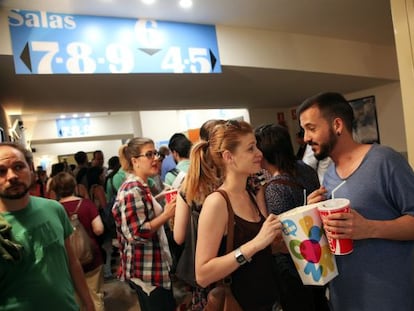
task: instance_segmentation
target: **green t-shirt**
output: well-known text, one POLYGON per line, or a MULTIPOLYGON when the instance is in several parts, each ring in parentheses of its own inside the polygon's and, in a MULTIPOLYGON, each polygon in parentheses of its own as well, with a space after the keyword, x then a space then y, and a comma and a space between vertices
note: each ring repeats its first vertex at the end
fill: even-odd
POLYGON ((73 230, 64 208, 56 201, 32 196, 28 205, 21 211, 0 213, 12 226, 12 232, 13 240, 23 245, 23 259, 18 262, 10 262, 0 257, 0 310, 32 311, 45 310, 54 310, 65 311, 80 310, 74 299, 74 288, 68 266, 68 260, 64 244, 65 239, 71 234, 73 230))
POLYGON ((107 180, 107 182, 105 192, 107 201, 109 202, 114 195, 116 195, 118 190, 126 178, 126 174, 124 170, 121 167, 112 177, 107 180))
MULTIPOLYGON (((183 160, 177 163, 176 168, 179 173, 181 171, 187 173, 189 168, 190 162, 187 158, 186 160, 183 160)), ((177 174, 173 174, 172 172, 168 172, 165 177, 165 183, 172 186, 177 176, 177 174)))

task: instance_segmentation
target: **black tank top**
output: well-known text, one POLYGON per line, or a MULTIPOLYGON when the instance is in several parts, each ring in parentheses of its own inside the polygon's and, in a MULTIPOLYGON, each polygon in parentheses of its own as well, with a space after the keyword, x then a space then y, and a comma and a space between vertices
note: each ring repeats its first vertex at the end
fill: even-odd
MULTIPOLYGON (((272 257, 270 246, 253 255, 251 262, 242 266, 232 273, 232 291, 235 297, 240 304, 244 311, 270 311, 278 296, 276 284, 272 271, 272 257)), ((249 241, 255 237, 260 230, 265 219, 260 212, 260 222, 251 222, 234 215, 235 226, 234 227, 234 249, 249 241)), ((226 242, 226 237, 224 237, 221 244, 220 252, 224 253, 226 242)), ((255 205, 257 203, 252 199, 255 205)))

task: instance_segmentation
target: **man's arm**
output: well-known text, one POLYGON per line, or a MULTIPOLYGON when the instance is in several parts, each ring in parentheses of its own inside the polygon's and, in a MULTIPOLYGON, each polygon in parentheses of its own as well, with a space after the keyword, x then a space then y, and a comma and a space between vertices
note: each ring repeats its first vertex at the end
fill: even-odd
MULTIPOLYGON (((376 238, 394 240, 414 240, 414 216, 408 215, 404 215, 392 220, 387 220, 383 221, 377 220, 365 220, 367 224, 366 229, 367 238, 376 238)), ((359 222, 359 217, 363 217, 359 214, 355 217, 355 223, 358 224, 359 222)), ((362 227, 360 227, 360 233, 358 234, 364 235, 364 231, 362 227)))
POLYGON ((71 245, 69 237, 65 239, 65 246, 68 258, 69 264, 69 269, 73 282, 76 291, 87 311, 95 311, 95 307, 90 295, 89 291, 81 265, 79 261, 76 257, 71 245))
POLYGON ((354 210, 350 213, 338 213, 329 215, 328 220, 324 225, 326 230, 337 234, 327 233, 334 238, 349 238, 357 240, 360 239, 367 239, 372 238, 394 240, 414 240, 414 216, 408 215, 404 215, 392 220, 370 220, 365 218, 360 214, 354 210))

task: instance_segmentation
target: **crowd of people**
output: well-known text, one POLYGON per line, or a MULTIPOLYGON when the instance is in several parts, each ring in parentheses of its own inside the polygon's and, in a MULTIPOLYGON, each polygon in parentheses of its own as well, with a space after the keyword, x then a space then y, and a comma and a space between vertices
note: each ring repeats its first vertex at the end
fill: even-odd
POLYGON ((0 145, 0 310, 105 310, 102 287, 105 280, 116 277, 128 285, 136 293, 141 311, 177 311, 176 285, 181 276, 176 270, 182 255, 190 250, 189 233, 196 241, 191 254, 193 263, 188 268, 191 281, 186 284, 192 296, 186 310, 202 311, 208 304, 208 294, 217 282, 226 278, 239 305, 246 311, 331 311, 414 310, 414 200, 410 189, 414 189, 414 172, 406 160, 391 148, 377 144, 361 144, 353 139, 354 116, 352 108, 341 94, 326 92, 308 98, 297 109, 301 129, 296 138, 302 140, 296 154, 288 130, 284 125, 266 124, 254 128, 246 121, 226 120, 209 120, 200 126, 200 139, 193 143, 182 132, 172 135, 167 146, 157 149, 152 138, 136 137, 119 147, 118 155, 109 159, 106 169, 102 151, 95 151, 90 161, 83 150, 75 154, 76 167, 61 163, 54 164, 49 179, 41 168, 34 169, 31 154, 18 144, 5 142, 0 145), (348 238, 353 240, 354 248, 351 254, 335 257, 339 274, 325 286, 304 285, 282 238, 284 229, 278 215, 296 207, 331 199, 333 190, 342 183, 334 195, 351 201, 351 212, 332 214, 322 221, 326 236, 337 239, 348 238), (93 261, 82 265, 76 257, 69 238, 73 230, 68 218, 76 211, 92 242, 94 250, 93 261), (233 244, 230 252, 226 251, 228 234, 232 234, 233 244), (164 195, 171 189, 177 190, 177 197, 170 199, 164 195), (305 161, 309 149, 317 166, 305 161), (234 229, 229 233, 228 218, 234 216, 234 229), (115 253, 119 256, 114 275, 112 257, 115 253), (194 218, 197 229, 190 234, 194 218), (112 217, 113 227, 108 224, 108 216, 112 217))

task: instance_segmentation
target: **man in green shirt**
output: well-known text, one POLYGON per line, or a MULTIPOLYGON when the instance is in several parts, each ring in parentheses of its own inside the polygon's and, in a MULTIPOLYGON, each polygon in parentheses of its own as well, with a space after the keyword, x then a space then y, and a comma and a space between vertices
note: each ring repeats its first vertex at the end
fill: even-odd
POLYGON ((62 206, 56 201, 30 196, 29 189, 32 183, 33 173, 32 155, 22 146, 14 143, 0 143, 0 310, 32 311, 43 310, 56 310, 65 311, 80 310, 74 299, 74 289, 81 299, 84 310, 93 311, 94 308, 81 266, 73 251, 69 239, 73 229, 62 206))

